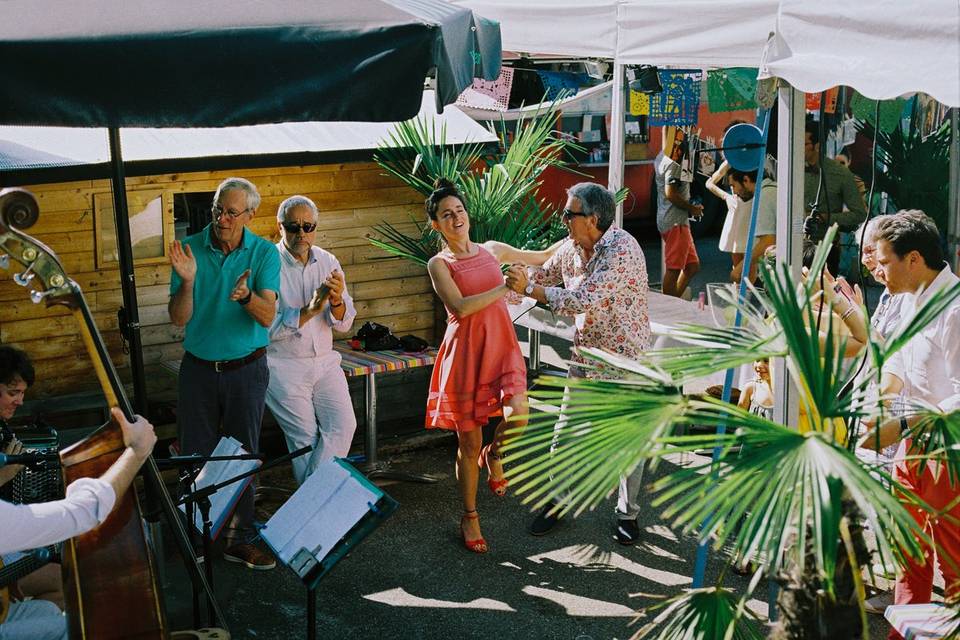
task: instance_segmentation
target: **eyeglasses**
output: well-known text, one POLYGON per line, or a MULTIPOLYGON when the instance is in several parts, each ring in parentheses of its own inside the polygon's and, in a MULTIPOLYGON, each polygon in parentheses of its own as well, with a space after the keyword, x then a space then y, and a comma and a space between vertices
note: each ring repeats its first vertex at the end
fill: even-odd
POLYGON ((302 228, 304 233, 312 233, 316 228, 317 224, 306 222, 301 224, 293 222, 283 222, 282 225, 285 230, 289 233, 295 234, 300 232, 302 228))
POLYGON ((575 217, 589 217, 591 214, 581 211, 573 211, 569 209, 563 209, 562 214, 562 218, 564 221, 568 221, 575 217))
POLYGON ((249 212, 253 211, 250 207, 238 212, 232 209, 226 211, 218 204, 212 206, 212 211, 214 218, 219 219, 226 213, 231 219, 236 219, 249 212))

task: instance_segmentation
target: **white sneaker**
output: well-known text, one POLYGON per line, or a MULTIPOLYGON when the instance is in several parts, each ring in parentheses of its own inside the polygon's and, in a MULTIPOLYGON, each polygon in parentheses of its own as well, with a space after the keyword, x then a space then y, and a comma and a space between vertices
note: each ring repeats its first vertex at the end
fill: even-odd
POLYGON ((869 613, 883 615, 887 607, 893 605, 893 592, 884 592, 870 598, 865 601, 865 610, 869 613))

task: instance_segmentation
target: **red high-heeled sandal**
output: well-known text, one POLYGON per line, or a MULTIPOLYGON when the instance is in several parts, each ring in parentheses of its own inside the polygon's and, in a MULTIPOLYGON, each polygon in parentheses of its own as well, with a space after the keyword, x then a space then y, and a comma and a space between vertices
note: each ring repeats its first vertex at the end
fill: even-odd
POLYGON ((492 472, 489 463, 489 459, 501 460, 501 456, 497 453, 492 452, 493 443, 482 448, 478 461, 479 466, 487 469, 488 474, 487 484, 493 494, 499 497, 505 497, 509 481, 505 478, 497 480, 492 477, 492 472))
POLYGON ((469 541, 463 528, 463 520, 475 520, 480 517, 475 509, 473 510, 467 511, 462 515, 461 520, 460 529, 464 544, 467 550, 476 553, 484 553, 488 552, 488 545, 483 537, 469 541))

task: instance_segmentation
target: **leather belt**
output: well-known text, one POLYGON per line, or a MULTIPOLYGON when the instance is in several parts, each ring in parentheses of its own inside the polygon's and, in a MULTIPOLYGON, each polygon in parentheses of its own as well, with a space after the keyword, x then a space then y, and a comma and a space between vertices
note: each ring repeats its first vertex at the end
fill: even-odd
POLYGON ((260 347, 245 357, 231 360, 215 361, 204 360, 195 356, 189 352, 185 352, 185 355, 195 362, 213 369, 218 373, 238 369, 257 360, 265 355, 266 351, 266 347, 260 347))

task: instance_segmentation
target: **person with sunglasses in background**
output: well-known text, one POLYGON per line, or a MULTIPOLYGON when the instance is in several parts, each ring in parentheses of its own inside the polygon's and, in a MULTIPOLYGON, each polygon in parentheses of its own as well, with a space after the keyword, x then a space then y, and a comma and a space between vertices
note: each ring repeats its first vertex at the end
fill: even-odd
MULTIPOLYGON (((211 455, 222 434, 236 438, 250 453, 257 453, 269 373, 265 355, 269 339, 268 330, 274 319, 280 282, 280 260, 274 245, 248 229, 260 203, 260 195, 251 181, 232 177, 221 182, 214 196, 211 223, 198 233, 171 244, 169 253, 172 270, 168 310, 173 324, 185 328, 183 345, 185 352, 181 364, 178 383, 178 437, 182 454, 211 455)), ((275 567, 275 559, 252 543, 256 536, 253 524, 255 481, 242 493, 228 531, 224 559, 263 571, 275 567)))
POLYGON ((341 356, 333 348, 333 331, 348 332, 356 315, 353 299, 348 295, 341 265, 333 254, 314 245, 319 214, 315 203, 304 195, 294 195, 279 204, 277 219, 281 240, 276 245, 281 264, 278 310, 270 331, 271 343, 267 351, 270 380, 265 401, 282 429, 291 452, 306 446, 314 447, 311 455, 293 459, 294 476, 301 485, 322 461, 347 456, 357 426, 346 377, 340 366, 341 356))

